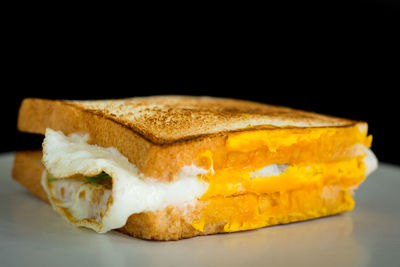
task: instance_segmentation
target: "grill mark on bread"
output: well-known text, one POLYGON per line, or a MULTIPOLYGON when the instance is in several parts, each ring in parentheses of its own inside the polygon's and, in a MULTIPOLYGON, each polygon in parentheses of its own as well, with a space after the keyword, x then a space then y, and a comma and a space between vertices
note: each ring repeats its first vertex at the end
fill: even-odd
MULTIPOLYGON (((304 129, 309 127, 288 126, 280 127, 269 125, 258 125, 240 129, 223 131, 215 133, 202 134, 194 135, 183 137, 179 139, 173 140, 167 140, 159 138, 150 132, 143 131, 139 128, 132 124, 127 124, 120 120, 118 118, 115 114, 105 114, 98 110, 89 110, 77 105, 67 102, 63 102, 64 104, 69 105, 82 110, 84 112, 90 113, 96 116, 102 117, 106 119, 110 120, 118 124, 123 127, 128 129, 132 131, 142 138, 146 140, 155 145, 161 146, 165 146, 172 145, 180 143, 185 143, 197 141, 201 141, 202 139, 207 138, 219 136, 227 136, 232 133, 251 131, 258 130, 274 130, 283 128, 292 129, 304 129)), ((351 127, 357 124, 358 121, 347 120, 348 124, 333 126, 328 126, 312 127, 315 128, 329 128, 336 127, 338 128, 351 127)), ((151 123, 155 123, 158 119, 150 116, 146 120, 151 123)), ((165 124, 170 127, 173 127, 173 124, 169 124, 165 124)), ((308 118, 312 118, 311 116, 308 118)), ((164 120, 160 120, 164 122, 164 120)))
POLYGON ((272 124, 263 124, 259 122, 252 126, 250 121, 267 119, 276 120, 287 120, 292 122, 309 124, 309 126, 298 126, 289 124, 283 127, 303 128, 310 127, 348 127, 353 126, 358 122, 345 119, 298 110, 285 107, 269 105, 248 101, 222 98, 174 96, 156 96, 152 97, 131 98, 119 100, 95 101, 67 101, 63 103, 110 120, 133 131, 141 137, 157 145, 169 145, 183 142, 194 141, 202 138, 228 134, 234 132, 264 129, 272 129, 278 127, 272 124), (213 129, 222 125, 228 126, 233 123, 240 123, 249 125, 241 125, 236 129, 221 129, 213 133, 213 129), (107 109, 95 107, 99 104, 107 103, 107 109), (140 114, 135 117, 135 111, 130 109, 141 108, 136 111, 140 114), (174 102, 168 104, 168 99, 174 102), (120 111, 120 116, 116 113, 120 111))

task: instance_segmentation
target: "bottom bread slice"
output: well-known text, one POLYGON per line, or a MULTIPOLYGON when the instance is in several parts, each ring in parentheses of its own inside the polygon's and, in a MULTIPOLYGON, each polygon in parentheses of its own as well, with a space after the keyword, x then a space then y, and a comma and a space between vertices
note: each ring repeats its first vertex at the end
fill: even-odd
MULTIPOLYGON (((138 238, 154 240, 177 240, 197 236, 253 229, 272 225, 288 223, 321 217, 351 210, 354 206, 354 202, 350 193, 339 189, 336 187, 329 188, 310 188, 306 191, 302 189, 263 195, 247 194, 228 197, 218 197, 206 200, 198 200, 196 205, 188 207, 176 206, 171 206, 152 212, 144 212, 131 215, 124 226, 116 230, 138 238)), ((21 151, 16 153, 13 170, 13 178, 42 200, 49 202, 46 193, 42 187, 40 181, 44 168, 41 162, 42 151, 21 151)))

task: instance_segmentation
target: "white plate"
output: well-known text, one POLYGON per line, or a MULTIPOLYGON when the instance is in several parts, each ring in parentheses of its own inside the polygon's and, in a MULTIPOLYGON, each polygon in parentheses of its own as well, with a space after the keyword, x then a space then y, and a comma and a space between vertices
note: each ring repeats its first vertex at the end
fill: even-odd
POLYGON ((104 234, 97 234, 91 230, 76 228, 70 225, 55 213, 49 205, 37 199, 10 177, 13 154, 0 154, 0 266, 137 266, 303 266, 400 266, 400 168, 392 165, 381 164, 377 172, 371 175, 356 193, 356 208, 351 212, 310 221, 270 227, 251 231, 200 237, 178 241, 167 242, 147 241, 132 238, 114 231, 104 234))

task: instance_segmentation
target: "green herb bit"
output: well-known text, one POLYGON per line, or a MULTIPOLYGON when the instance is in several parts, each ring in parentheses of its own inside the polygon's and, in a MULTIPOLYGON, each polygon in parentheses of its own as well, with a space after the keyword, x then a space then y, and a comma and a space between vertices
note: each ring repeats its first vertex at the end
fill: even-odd
POLYGON ((87 181, 92 182, 98 182, 102 180, 103 179, 111 179, 111 178, 108 174, 103 171, 99 174, 95 176, 90 177, 86 176, 85 177, 87 181))
POLYGON ((56 178, 49 175, 47 177, 48 182, 54 182, 60 180, 56 178))

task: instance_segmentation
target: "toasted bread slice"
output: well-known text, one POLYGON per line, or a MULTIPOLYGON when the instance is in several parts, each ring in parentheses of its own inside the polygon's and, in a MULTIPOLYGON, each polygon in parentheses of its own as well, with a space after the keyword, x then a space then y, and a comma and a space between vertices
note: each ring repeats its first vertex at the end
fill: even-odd
MULTIPOLYGON (((60 101, 37 99, 25 99, 22 105, 19 123, 19 130, 44 134, 45 123, 55 123, 62 118, 58 113, 60 109, 71 107, 76 113, 82 111, 111 120, 129 129, 152 143, 159 145, 165 145, 224 132, 236 131, 256 127, 284 127, 288 126, 299 127, 340 127, 353 125, 358 122, 284 107, 268 105, 249 101, 221 98, 205 97, 174 96, 155 96, 151 97, 140 97, 117 100, 71 101, 60 101), (35 116, 44 118, 40 121, 31 121, 35 116)), ((72 126, 80 128, 83 123, 72 121, 72 126)))
MULTIPOLYGON (((207 222, 202 226, 203 230, 201 232, 193 226, 188 218, 196 217, 201 210, 208 204, 206 200, 199 200, 195 207, 189 210, 174 206, 170 206, 153 212, 144 212, 131 215, 124 226, 117 230, 126 234, 143 239, 160 240, 177 240, 196 236, 228 232, 226 228, 226 219, 231 216, 235 216, 237 212, 242 212, 238 205, 242 205, 242 208, 250 209, 245 212, 250 212, 253 208, 257 214, 266 216, 262 226, 266 226, 293 222, 335 214, 353 209, 354 203, 350 193, 344 190, 331 194, 329 186, 324 188, 307 191, 300 189, 285 193, 264 194, 257 196, 250 194, 232 196, 226 201, 220 203, 216 200, 212 205, 213 209, 224 212, 227 218, 207 222), (251 199, 251 205, 246 206, 248 199, 251 199), (289 207, 286 203, 292 203, 289 207), (271 202, 276 204, 271 206, 271 202), (327 193, 329 198, 326 197, 327 193)), ((23 185, 35 195, 48 203, 47 196, 40 184, 41 177, 44 168, 40 160, 42 155, 40 151, 21 151, 16 153, 13 172, 14 179, 23 185)), ((332 193, 337 189, 332 188, 332 193)))
POLYGON ((14 163, 12 171, 12 175, 15 180, 28 189, 36 196, 42 200, 48 202, 48 197, 42 186, 40 181, 44 168, 41 162, 42 155, 42 151, 18 151, 15 156, 14 163))
POLYGON ((217 151, 224 147, 228 136, 240 132, 289 128, 300 129, 330 127, 342 128, 358 126, 364 133, 367 129, 366 123, 327 116, 281 107, 240 100, 206 97, 168 96, 156 96, 116 100, 82 101, 69 101, 34 99, 24 99, 20 109, 18 123, 19 130, 26 132, 44 134, 47 127, 67 134, 78 132, 88 133, 91 138, 90 142, 104 147, 115 147, 146 176, 165 181, 172 181, 175 175, 183 166, 192 164, 197 155, 203 151, 217 151))

